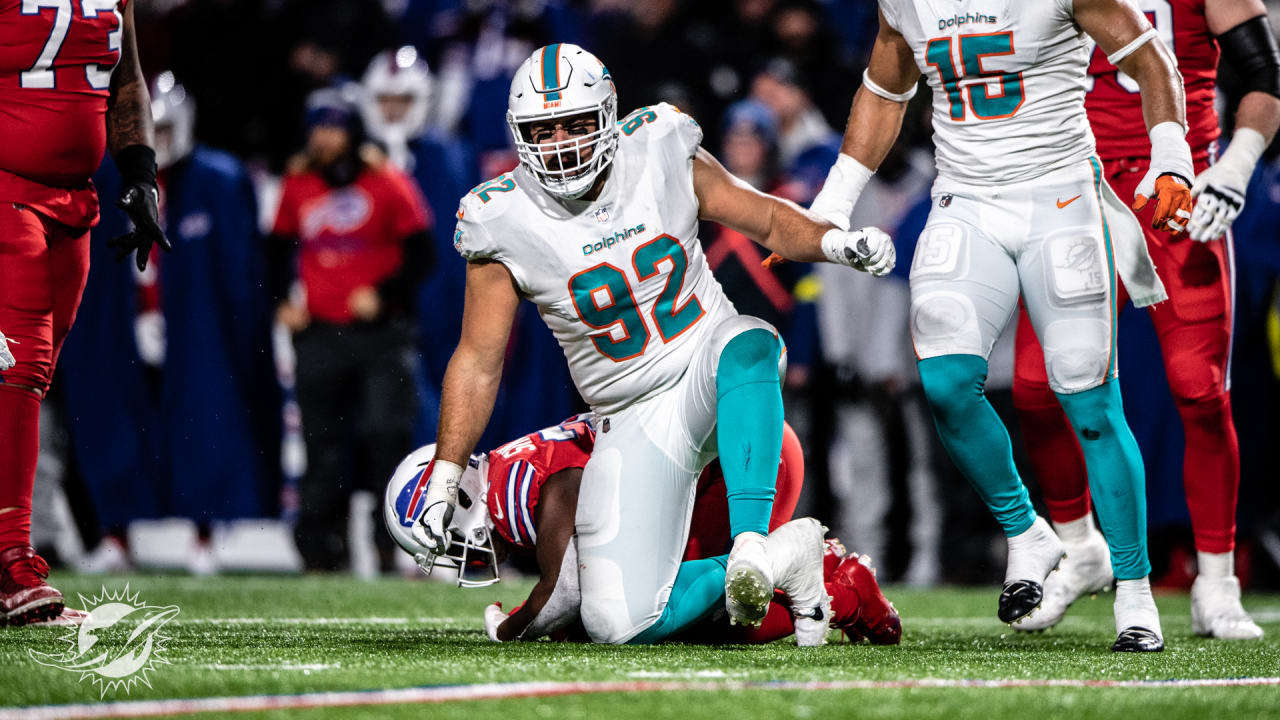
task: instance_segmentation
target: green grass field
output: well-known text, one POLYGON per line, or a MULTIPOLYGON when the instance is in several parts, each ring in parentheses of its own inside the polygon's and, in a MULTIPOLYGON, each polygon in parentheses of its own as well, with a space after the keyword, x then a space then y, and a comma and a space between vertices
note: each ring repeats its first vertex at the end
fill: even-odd
MULTIPOLYGON (((288 717, 418 717, 657 718, 736 720, 791 717, 1029 718, 1051 712, 1076 717, 1204 718, 1212 714, 1233 720, 1280 716, 1280 688, 1274 685, 1225 687, 1158 684, 1154 681, 1280 677, 1280 596, 1249 595, 1245 601, 1269 635, 1264 642, 1228 644, 1191 636, 1186 595, 1159 596, 1168 649, 1160 655, 1119 655, 1108 652, 1113 633, 1109 595, 1081 602, 1057 630, 1030 636, 1015 634, 993 617, 997 589, 887 590, 903 615, 904 637, 901 647, 839 645, 803 650, 785 641, 766 646, 702 646, 613 647, 543 643, 496 645, 483 635, 481 613, 487 602, 518 603, 529 585, 507 581, 487 589, 464 591, 443 583, 397 580, 362 582, 343 577, 232 577, 212 579, 151 575, 105 578, 106 590, 135 592, 149 605, 176 605, 181 611, 159 631, 167 636, 146 684, 101 695, 98 687, 77 673, 38 664, 27 651, 58 653, 67 649, 68 628, 9 628, 0 631, 0 716, 31 714, 41 705, 354 691, 540 681, 633 683, 633 692, 599 692, 600 688, 556 696, 421 703, 371 704, 396 698, 373 692, 355 696, 354 706, 248 712, 253 715, 288 717), (920 680, 1012 681, 1001 687, 918 687, 920 680), (1016 687, 1046 681, 1152 681, 1150 685, 1100 687, 1071 682, 1051 687, 1016 687), (796 688, 797 683, 858 683, 857 689, 796 688)), ((62 575, 53 578, 75 607, 100 593, 105 579, 62 575)), ((146 705, 96 707, 124 714, 191 711, 193 707, 146 705)), ((72 708, 44 708, 44 716, 66 717, 72 708)))

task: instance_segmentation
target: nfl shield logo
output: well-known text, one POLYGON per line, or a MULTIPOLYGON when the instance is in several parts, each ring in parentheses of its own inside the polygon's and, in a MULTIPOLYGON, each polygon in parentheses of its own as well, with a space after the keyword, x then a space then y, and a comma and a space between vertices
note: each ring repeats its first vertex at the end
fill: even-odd
POLYGON ((611 218, 608 206, 602 206, 594 212, 594 216, 597 221, 602 224, 607 224, 611 218))
POLYGON ((942 196, 938 205, 942 208, 947 208, 951 204, 953 197, 950 193, 942 196))

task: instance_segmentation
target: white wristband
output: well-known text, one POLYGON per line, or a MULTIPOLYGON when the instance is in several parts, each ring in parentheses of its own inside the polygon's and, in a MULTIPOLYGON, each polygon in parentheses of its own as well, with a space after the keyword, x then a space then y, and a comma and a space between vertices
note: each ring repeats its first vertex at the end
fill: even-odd
MULTIPOLYGON (((1144 45, 1152 40, 1157 38, 1158 34, 1156 28, 1151 28, 1117 51, 1107 56, 1108 62, 1114 65, 1130 55, 1144 45)), ((1173 57, 1172 52, 1169 57, 1173 57)))
POLYGON ((1214 167, 1226 172, 1236 181, 1238 187, 1247 188, 1255 168, 1267 146, 1266 138, 1256 130, 1246 127, 1237 127, 1231 141, 1226 150, 1214 163, 1214 167))
POLYGON ((456 504, 457 498, 457 489, 463 468, 455 463, 437 458, 433 463, 433 470, 426 490, 424 507, 430 507, 439 501, 445 501, 451 504, 456 504))
POLYGON ((841 153, 832 167, 823 186, 811 204, 810 210, 822 218, 843 230, 847 230, 850 226, 852 212, 862 191, 874 173, 851 156, 841 153))
POLYGON ((871 92, 885 99, 895 102, 904 103, 910 101, 915 95, 918 89, 918 85, 914 84, 906 92, 898 93, 894 93, 884 88, 876 83, 870 78, 867 70, 864 70, 863 77, 863 85, 871 92))
POLYGON ((1168 121, 1157 124, 1149 130, 1151 145, 1150 167, 1162 173, 1175 173, 1189 182, 1194 181, 1195 176, 1190 147, 1185 138, 1186 130, 1180 123, 1168 121))

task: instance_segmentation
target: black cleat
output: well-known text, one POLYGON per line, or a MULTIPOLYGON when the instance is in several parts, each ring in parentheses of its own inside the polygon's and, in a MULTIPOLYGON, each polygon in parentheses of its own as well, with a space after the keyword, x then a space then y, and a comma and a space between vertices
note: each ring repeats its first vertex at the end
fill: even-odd
POLYGON ((1161 652, 1165 648, 1161 637, 1147 628, 1136 626, 1132 626, 1120 632, 1116 641, 1111 648, 1113 652, 1161 652))
POLYGON ((1041 584, 1030 580, 1018 580, 1013 582, 1005 584, 999 599, 998 612, 999 619, 1006 623, 1011 623, 1027 615, 1040 606, 1043 596, 1043 589, 1041 584))

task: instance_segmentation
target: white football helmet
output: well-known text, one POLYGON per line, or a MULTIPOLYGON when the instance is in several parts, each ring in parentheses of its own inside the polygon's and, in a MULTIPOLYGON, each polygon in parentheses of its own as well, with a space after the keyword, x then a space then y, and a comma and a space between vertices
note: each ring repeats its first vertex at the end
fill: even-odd
POLYGON ((385 144, 393 160, 398 166, 411 170, 407 165, 411 156, 407 150, 407 143, 422 135, 427 128, 432 87, 432 77, 429 67, 412 45, 406 45, 397 49, 382 51, 371 61, 362 79, 363 94, 361 108, 367 130, 374 138, 385 144), (390 98, 405 101, 405 107, 396 109, 397 117, 390 117, 382 103, 390 98))
POLYGON ((552 44, 536 50, 517 70, 511 85, 507 118, 521 165, 534 176, 546 191, 560 198, 575 199, 587 192, 613 159, 618 143, 616 90, 610 72, 595 56, 578 46, 570 44, 552 44), (537 144, 531 142, 527 132, 531 122, 578 115, 595 112, 598 126, 595 132, 560 142, 537 144))
POLYGON ((459 482, 458 502, 449 525, 452 540, 447 550, 441 555, 434 554, 414 538, 411 528, 426 508, 423 501, 432 472, 436 445, 430 444, 411 452, 396 469, 386 488, 384 507, 384 521, 392 537, 403 550, 410 554, 423 572, 429 575, 437 565, 458 569, 458 587, 483 587, 499 581, 498 561, 491 534, 492 525, 487 506, 488 481, 487 477, 488 461, 486 456, 471 456, 459 482))
POLYGON ((157 136, 155 151, 158 168, 165 169, 185 158, 194 148, 195 101, 170 71, 164 71, 156 77, 150 90, 152 114, 157 136))

